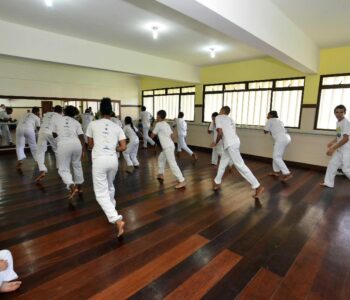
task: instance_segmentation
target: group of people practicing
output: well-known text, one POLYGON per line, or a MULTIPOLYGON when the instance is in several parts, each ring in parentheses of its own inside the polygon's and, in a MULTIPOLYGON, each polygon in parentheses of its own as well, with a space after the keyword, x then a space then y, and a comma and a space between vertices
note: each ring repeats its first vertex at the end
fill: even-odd
MULTIPOLYGON (((123 153, 129 172, 134 168, 140 167, 137 155, 139 144, 139 131, 134 125, 131 117, 126 117, 124 125, 114 120, 111 102, 110 98, 103 98, 100 103, 100 119, 92 121, 91 112, 87 111, 83 117, 83 127, 75 118, 79 112, 75 106, 68 106, 63 110, 61 106, 56 106, 53 112, 46 113, 40 123, 38 108, 33 108, 32 112, 27 114, 18 122, 16 134, 18 159, 16 167, 20 168, 25 157, 24 148, 25 141, 29 144, 33 157, 37 161, 40 173, 36 180, 41 181, 48 171, 45 165, 45 153, 49 142, 56 156, 58 172, 69 191, 69 199, 72 200, 77 194, 82 193, 83 173, 81 161, 86 154, 87 149, 92 150, 92 169, 93 187, 96 199, 110 223, 114 224, 118 239, 122 238, 125 224, 122 216, 118 213, 116 206, 114 180, 118 170, 118 153, 123 153), (35 129, 38 129, 38 142, 35 144, 35 129), (72 167, 74 176, 71 174, 70 167, 72 167)), ((219 163, 216 176, 213 183, 213 190, 219 190, 227 166, 234 166, 242 176, 251 186, 254 191, 253 198, 258 198, 264 193, 264 188, 247 166, 241 156, 240 149, 240 140, 236 132, 236 124, 230 116, 230 107, 224 106, 220 111, 212 114, 212 121, 207 132, 213 135, 211 164, 215 165, 219 163)), ((186 185, 185 179, 176 161, 173 131, 166 120, 167 115, 165 110, 158 110, 156 118, 156 123, 149 137, 152 120, 152 115, 142 106, 141 119, 143 127, 143 148, 147 147, 148 143, 152 145, 158 145, 162 148, 158 158, 158 172, 157 179, 163 183, 166 163, 177 180, 176 189, 183 189, 186 185)), ((336 137, 328 145, 327 155, 332 156, 327 169, 325 180, 321 185, 332 188, 338 168, 342 168, 343 173, 350 179, 350 122, 345 118, 346 110, 345 106, 339 104, 334 111, 337 121, 336 137)), ((280 178, 284 183, 292 178, 292 174, 283 160, 284 153, 291 140, 283 124, 279 119, 276 111, 269 111, 264 129, 264 133, 270 133, 274 142, 272 166, 274 171, 268 174, 280 178)), ((6 292, 18 288, 21 283, 14 280, 18 277, 13 270, 11 254, 5 250, 0 252, 0 292, 6 292)), ((184 115, 181 111, 173 125, 178 130, 178 151, 183 149, 197 161, 197 156, 188 147, 185 140, 187 133, 187 125, 184 119, 184 115)))

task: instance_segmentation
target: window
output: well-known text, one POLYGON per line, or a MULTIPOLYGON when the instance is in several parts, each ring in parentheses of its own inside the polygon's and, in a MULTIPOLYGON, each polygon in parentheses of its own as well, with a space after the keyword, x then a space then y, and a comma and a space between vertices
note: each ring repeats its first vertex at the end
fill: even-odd
POLYGON ((190 87, 181 87, 171 88, 152 90, 144 90, 142 93, 142 100, 143 106, 145 106, 147 111, 151 112, 155 116, 157 112, 162 109, 166 111, 167 115, 167 119, 173 119, 177 117, 180 110, 184 113, 184 119, 188 121, 194 121, 195 94, 195 86, 190 87))
POLYGON ((212 112, 219 112, 220 108, 225 105, 231 108, 230 116, 235 120, 237 124, 259 126, 264 126, 266 121, 266 116, 270 110, 277 110, 279 117, 287 127, 299 127, 300 121, 300 116, 304 85, 304 78, 292 78, 294 79, 272 80, 256 81, 250 82, 230 83, 214 85, 208 85, 204 87, 204 122, 210 122, 212 112))
POLYGON ((317 111, 317 116, 315 129, 328 130, 336 130, 336 119, 334 115, 334 108, 338 105, 343 104, 350 110, 350 74, 346 74, 344 75, 337 75, 321 76, 319 97, 317 111))

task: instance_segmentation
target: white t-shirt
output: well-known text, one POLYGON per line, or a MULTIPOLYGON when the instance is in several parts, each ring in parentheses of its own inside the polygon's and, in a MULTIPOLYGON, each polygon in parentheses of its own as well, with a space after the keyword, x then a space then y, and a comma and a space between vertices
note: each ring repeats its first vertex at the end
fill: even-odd
POLYGON ((25 127, 31 128, 34 130, 39 127, 40 127, 40 118, 36 115, 32 113, 26 113, 18 122, 18 127, 22 126, 25 127))
POLYGON ((86 132, 87 129, 89 124, 90 124, 91 121, 92 123, 94 116, 89 113, 86 113, 82 114, 82 127, 84 132, 86 132))
POLYGON ((135 132, 133 129, 130 124, 129 124, 125 126, 123 130, 124 130, 125 135, 130 141, 130 143, 139 143, 139 139, 136 133, 138 132, 138 130, 134 125, 135 132))
POLYGON ((5 123, 3 122, 7 122, 7 121, 11 116, 10 114, 9 116, 5 110, 1 111, 0 112, 0 120, 6 120, 4 121, 0 121, 0 122, 5 123))
POLYGON ((87 129, 86 135, 94 140, 94 146, 92 152, 92 158, 94 159, 101 156, 115 156, 117 155, 116 151, 119 141, 126 139, 125 135, 121 127, 117 125, 108 119, 102 118, 102 119, 94 121, 90 123, 87 129))
POLYGON ((285 130, 283 122, 276 118, 271 118, 269 119, 268 119, 264 128, 264 130, 270 132, 272 136, 275 141, 285 139, 286 137, 286 130, 285 130))
MULTIPOLYGON (((340 121, 337 122, 336 127, 336 134, 337 142, 338 142, 343 139, 344 134, 348 135, 350 138, 350 121, 344 117, 344 119, 340 121)), ((337 149, 340 151, 344 151, 349 152, 350 150, 350 139, 348 142, 343 145, 339 148, 337 149)))
POLYGON ((231 118, 226 115, 219 115, 215 118, 216 128, 218 129, 222 128, 223 135, 222 140, 223 138, 223 145, 224 149, 226 149, 231 146, 237 146, 239 147, 240 142, 239 138, 236 133, 236 128, 235 123, 231 118))
POLYGON ((62 117, 61 115, 55 112, 48 112, 44 114, 40 128, 39 133, 43 133, 52 134, 53 123, 55 118, 59 118, 62 117))
POLYGON ((64 116, 62 117, 54 118, 53 122, 52 131, 53 132, 54 132, 58 135, 57 139, 58 143, 65 142, 74 141, 78 141, 79 143, 79 139, 78 136, 84 134, 80 123, 76 120, 75 119, 68 116, 64 116))
POLYGON ((119 127, 123 128, 123 124, 121 120, 120 119, 116 117, 112 117, 111 120, 111 121, 119 126, 119 127))
MULTIPOLYGON (((211 131, 212 131, 213 138, 213 142, 216 143, 216 141, 218 133, 216 129, 215 123, 213 122, 211 122, 211 123, 208 130, 211 131)), ((222 138, 216 146, 216 149, 220 149, 224 147, 223 146, 222 138)))
POLYGON ((158 135, 159 140, 162 147, 164 149, 172 147, 176 147, 174 145, 174 143, 171 137, 172 133, 173 133, 170 126, 169 125, 166 121, 160 121, 162 122, 157 122, 155 127, 153 130, 153 134, 158 135))
POLYGON ((140 114, 141 122, 143 127, 148 128, 150 128, 151 124, 152 114, 147 111, 142 111, 140 114))
POLYGON ((185 136, 186 138, 187 134, 187 125, 186 121, 182 118, 176 118, 175 121, 176 126, 178 135, 181 136, 185 136))

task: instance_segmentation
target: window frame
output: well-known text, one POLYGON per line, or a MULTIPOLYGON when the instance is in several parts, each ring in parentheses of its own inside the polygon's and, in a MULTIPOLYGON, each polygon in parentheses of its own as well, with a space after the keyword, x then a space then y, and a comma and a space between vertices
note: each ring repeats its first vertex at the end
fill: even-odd
POLYGON ((320 76, 317 101, 316 110, 316 114, 314 124, 314 130, 329 132, 334 132, 334 130, 333 129, 329 129, 317 128, 317 122, 318 124, 320 106, 322 90, 325 89, 347 88, 349 88, 350 90, 350 84, 345 84, 323 85, 323 79, 326 77, 331 77, 346 76, 350 76, 350 73, 336 73, 334 74, 326 74, 320 75, 320 76))
MULTIPOLYGON (((304 95, 306 76, 298 76, 296 77, 279 78, 258 80, 247 81, 243 81, 227 82, 204 84, 203 86, 202 101, 203 105, 202 116, 202 123, 209 124, 210 122, 204 120, 205 112, 205 98, 206 94, 223 94, 223 100, 224 102, 225 93, 244 91, 258 91, 271 90, 270 101, 270 111, 272 108, 273 100, 273 96, 275 91, 287 91, 300 90, 302 91, 300 107, 299 118, 299 122, 297 127, 284 126, 287 128, 298 129, 301 127, 302 111, 304 95), (298 87, 276 87, 276 81, 293 80, 297 80, 299 79, 303 79, 305 84, 301 87, 297 86, 298 87), (249 89, 249 84, 259 82, 269 82, 270 80, 272 83, 272 88, 255 88, 249 89), (232 84, 245 84, 245 89, 231 90, 226 90, 224 85, 229 85, 232 84), (222 85, 222 91, 212 91, 206 92, 205 90, 207 86, 214 86, 217 85, 222 85)), ((254 127, 264 127, 262 126, 255 125, 237 124, 241 126, 254 127)))
MULTIPOLYGON (((156 116, 156 112, 154 110, 155 105, 154 104, 154 97, 159 96, 171 96, 178 95, 179 97, 178 111, 180 112, 181 110, 181 96, 186 95, 193 95, 194 97, 194 105, 193 109, 194 113, 193 116, 193 120, 189 120, 185 119, 186 121, 191 123, 195 122, 195 111, 196 103, 195 105, 196 90, 196 86, 194 85, 191 85, 187 86, 172 87, 152 89, 142 90, 141 94, 142 102, 142 107, 144 104, 144 97, 153 97, 153 110, 152 114, 154 118, 156 116), (194 88, 194 92, 182 92, 182 88, 183 90, 185 88, 194 88), (181 91, 178 93, 168 93, 168 90, 173 90, 175 89, 179 89, 181 91), (156 94, 155 91, 165 90, 165 94, 156 94), (147 92, 145 93, 153 92, 153 94, 152 95, 148 94, 148 95, 144 93, 147 92)), ((166 118, 167 121, 171 121, 174 119, 170 119, 166 118)))

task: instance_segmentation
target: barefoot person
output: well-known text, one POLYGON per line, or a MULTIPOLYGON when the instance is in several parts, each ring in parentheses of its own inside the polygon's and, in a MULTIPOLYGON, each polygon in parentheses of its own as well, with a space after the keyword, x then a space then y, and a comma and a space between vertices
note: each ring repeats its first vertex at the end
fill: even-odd
POLYGON ((115 194, 114 180, 118 170, 118 159, 116 151, 123 152, 126 148, 126 138, 122 129, 117 125, 111 121, 112 107, 110 98, 103 98, 100 104, 101 119, 91 122, 87 130, 88 143, 90 148, 92 148, 92 168, 93 186, 96 199, 106 215, 110 223, 115 224, 118 238, 122 237, 124 230, 124 222, 122 221, 123 217, 119 214, 115 208, 116 205, 115 194))
POLYGON ((345 118, 346 111, 346 107, 343 105, 337 105, 334 110, 335 117, 337 118, 336 131, 336 137, 327 145, 328 149, 326 154, 329 156, 332 156, 328 164, 326 172, 324 182, 320 184, 326 187, 333 188, 336 174, 338 169, 341 168, 344 175, 346 175, 349 180, 350 178, 350 143, 349 139, 350 133, 350 124, 349 120, 345 118))
POLYGON ((125 125, 123 130, 124 130, 125 135, 129 140, 129 142, 126 149, 123 153, 124 158, 127 164, 127 172, 131 174, 134 170, 134 168, 139 168, 139 162, 137 158, 137 156, 139 145, 138 129, 134 126, 132 120, 130 116, 125 117, 125 125))
POLYGON ((270 176, 274 176, 279 177, 280 173, 282 173, 282 181, 286 181, 293 177, 290 171, 283 160, 283 156, 287 146, 288 146, 291 141, 290 135, 286 133, 283 122, 278 119, 277 111, 269 111, 267 118, 268 119, 264 128, 264 133, 266 134, 270 132, 272 136, 274 141, 273 158, 273 172, 269 173, 270 176))
POLYGON ((17 290, 20 286, 21 285, 21 281, 12 281, 17 279, 19 277, 18 276, 15 272, 13 266, 13 259, 10 251, 6 250, 1 250, 0 253, 0 293, 12 292, 13 291, 17 290))
POLYGON ((224 150, 222 155, 218 169, 217 175, 214 180, 214 190, 219 190, 225 170, 231 159, 234 165, 238 171, 251 185, 251 186, 255 191, 254 198, 257 198, 263 193, 264 189, 257 180, 249 168, 245 164, 243 160, 239 151, 240 143, 239 138, 236 133, 236 127, 234 121, 228 116, 230 112, 230 107, 225 106, 220 110, 220 114, 215 118, 215 122, 218 135, 217 136, 216 142, 212 144, 213 147, 217 146, 222 138, 224 150))
POLYGON ((162 151, 158 158, 158 164, 159 170, 157 178, 161 183, 164 179, 164 174, 166 162, 168 163, 172 172, 177 179, 178 183, 174 188, 177 189, 185 188, 185 180, 181 172, 181 171, 176 162, 174 151, 175 147, 173 140, 173 133, 170 126, 165 120, 166 116, 166 112, 163 110, 157 111, 157 122, 155 127, 151 135, 152 139, 158 136, 162 149, 162 151))
POLYGON ((145 149, 147 148, 147 144, 150 143, 153 147, 155 144, 155 143, 149 136, 149 132, 151 125, 152 115, 150 112, 146 111, 146 107, 144 106, 142 106, 140 116, 142 124, 143 132, 143 148, 145 149))

